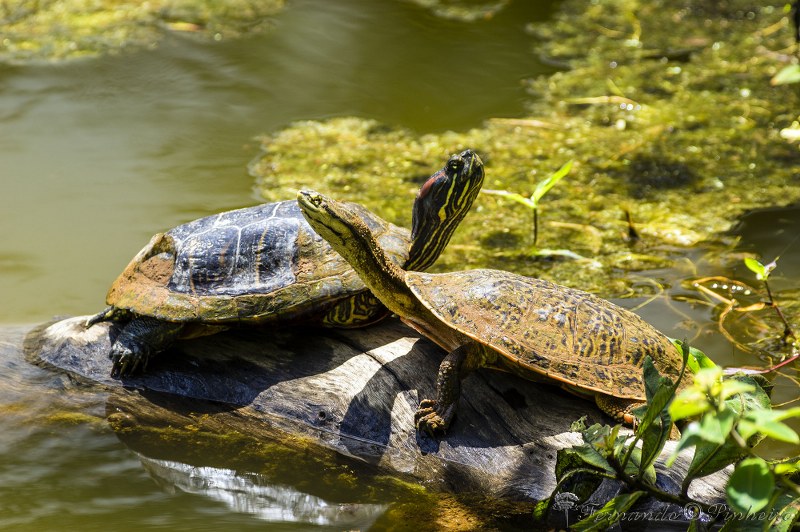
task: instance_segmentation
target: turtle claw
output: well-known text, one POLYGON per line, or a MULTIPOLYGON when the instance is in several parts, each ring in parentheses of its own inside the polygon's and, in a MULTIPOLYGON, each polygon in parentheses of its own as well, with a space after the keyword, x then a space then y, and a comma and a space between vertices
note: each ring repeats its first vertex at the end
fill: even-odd
POLYGON ((425 431, 430 437, 435 437, 435 433, 444 433, 452 420, 454 409, 452 405, 443 409, 438 408, 437 400, 428 399, 421 401, 419 408, 415 414, 415 426, 418 432, 425 431))
POLYGON ((97 323, 110 319, 114 311, 114 307, 109 306, 102 311, 92 316, 87 319, 84 325, 86 329, 90 328, 97 323))
POLYGON ((145 372, 149 356, 145 351, 139 351, 135 352, 126 347, 118 346, 114 346, 111 351, 110 358, 112 362, 111 378, 121 378, 129 376, 140 370, 145 372))

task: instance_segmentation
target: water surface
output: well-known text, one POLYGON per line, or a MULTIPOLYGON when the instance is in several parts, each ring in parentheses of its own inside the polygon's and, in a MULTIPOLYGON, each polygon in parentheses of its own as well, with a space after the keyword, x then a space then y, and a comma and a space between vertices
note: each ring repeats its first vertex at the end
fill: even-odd
POLYGON ((0 323, 30 323, 56 315, 92 313, 103 306, 104 295, 112 280, 154 233, 204 215, 257 202, 246 166, 259 150, 254 136, 272 132, 296 120, 356 115, 424 132, 475 127, 488 117, 521 115, 525 96, 521 80, 552 70, 535 59, 535 41, 525 33, 524 24, 547 17, 554 2, 513 2, 495 17, 470 23, 442 19, 409 2, 293 0, 278 18, 272 31, 242 40, 203 42, 190 35, 172 34, 155 49, 57 65, 0 67, 0 184, 0 227, 4 235, 0 252, 0 323))

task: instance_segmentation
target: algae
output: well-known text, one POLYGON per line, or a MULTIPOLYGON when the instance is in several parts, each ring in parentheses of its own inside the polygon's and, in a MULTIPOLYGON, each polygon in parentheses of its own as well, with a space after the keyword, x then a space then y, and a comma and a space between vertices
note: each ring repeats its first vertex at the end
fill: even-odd
POLYGON ((530 25, 531 38, 551 60, 566 70, 526 82, 531 96, 527 116, 490 119, 478 129, 421 135, 366 119, 345 117, 299 122, 261 139, 263 153, 250 165, 261 196, 270 201, 293 196, 298 188, 315 188, 345 200, 360 202, 393 222, 409 226, 414 189, 451 154, 471 146, 486 161, 486 187, 529 195, 537 183, 569 160, 576 161, 571 174, 542 200, 540 247, 568 250, 592 260, 576 261, 560 256, 541 257, 531 248, 531 212, 498 196, 481 195, 434 269, 440 271, 490 266, 550 279, 609 297, 639 293, 638 271, 668 285, 689 250, 720 248, 721 263, 730 265, 735 240, 724 234, 744 211, 760 207, 787 204, 800 198, 800 151, 780 134, 797 120, 800 96, 792 86, 770 86, 770 77, 792 60, 793 35, 782 4, 763 6, 740 0, 721 2, 679 2, 627 0, 587 1, 567 0, 552 22, 530 25), (640 237, 637 243, 628 240, 628 212, 640 237))
POLYGON ((270 24, 270 17, 282 10, 286 0, 270 0, 258 2, 246 0, 153 0, 146 2, 122 0, 12 0, 0 3, 0 25, 3 29, 0 39, 0 61, 17 62, 36 60, 48 60, 53 61, 118 52, 123 49, 153 47, 170 31, 197 35, 207 39, 220 40, 262 30, 270 24))
POLYGON ((510 4, 511 0, 497 0, 493 1, 477 0, 407 0, 429 10, 436 16, 463 22, 472 22, 478 20, 491 18, 504 9, 510 4))

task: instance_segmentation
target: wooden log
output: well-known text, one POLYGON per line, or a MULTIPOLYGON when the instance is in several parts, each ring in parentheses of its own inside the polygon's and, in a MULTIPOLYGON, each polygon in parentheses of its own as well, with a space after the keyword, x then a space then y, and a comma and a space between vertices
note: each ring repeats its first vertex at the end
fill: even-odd
MULTIPOLYGON (((227 405, 212 413, 215 418, 257 435, 277 429, 311 439, 320 446, 373 465, 390 473, 453 492, 469 492, 516 500, 540 500, 550 495, 555 486, 554 467, 557 450, 579 442, 580 436, 570 430, 571 423, 585 415, 588 423, 609 422, 592 403, 573 396, 553 386, 538 384, 496 371, 481 370, 466 378, 456 419, 446 435, 436 440, 416 433, 412 417, 421 398, 433 397, 438 366, 445 352, 393 318, 370 328, 347 330, 288 328, 277 330, 242 329, 177 343, 175 347, 152 360, 146 374, 118 380, 110 378, 111 364, 107 354, 118 327, 105 323, 84 329, 85 316, 60 321, 30 334, 27 341, 28 360, 65 371, 77 378, 107 389, 130 388, 145 394, 155 392, 227 405)), ((689 494, 709 504, 723 500, 726 471, 694 481, 689 494)), ((690 456, 681 455, 671 469, 662 465, 667 453, 656 464, 661 485, 675 485, 687 468, 690 456)), ((664 510, 668 505, 650 501, 651 511, 664 510)), ((606 486, 609 498, 619 486, 606 486)))

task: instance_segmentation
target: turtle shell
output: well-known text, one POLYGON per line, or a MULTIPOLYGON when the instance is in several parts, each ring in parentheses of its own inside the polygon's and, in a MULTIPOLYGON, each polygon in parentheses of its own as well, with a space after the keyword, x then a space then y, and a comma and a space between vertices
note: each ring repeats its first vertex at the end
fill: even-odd
MULTIPOLYGON (((229 322, 234 321, 267 321, 273 318, 301 318, 310 314, 321 314, 339 300, 368 290, 350 265, 311 229, 294 201, 284 201, 230 211, 202 218, 158 234, 137 254, 110 288, 106 301, 110 305, 144 315, 171 321, 229 322)), ((401 265, 407 260, 411 236, 407 230, 386 222, 359 205, 351 204, 379 239, 391 260, 401 265)))
POLYGON ((542 280, 495 270, 472 270, 445 274, 406 273, 406 282, 418 299, 440 320, 461 333, 495 350, 503 356, 502 366, 524 375, 538 374, 587 392, 596 392, 626 399, 645 400, 641 369, 645 355, 649 355, 662 375, 676 379, 682 367, 682 357, 669 339, 635 314, 612 303, 588 293, 542 280))

